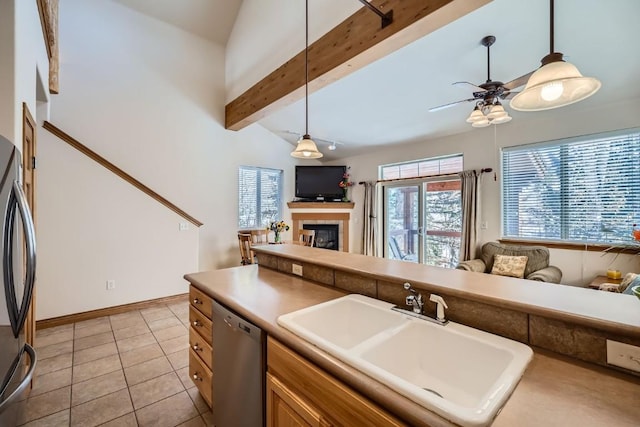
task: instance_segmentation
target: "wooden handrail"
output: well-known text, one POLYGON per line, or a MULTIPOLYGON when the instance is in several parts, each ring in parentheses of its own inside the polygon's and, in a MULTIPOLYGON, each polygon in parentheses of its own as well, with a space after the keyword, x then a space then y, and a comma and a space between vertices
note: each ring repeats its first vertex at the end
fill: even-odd
POLYGON ((47 130, 76 149, 101 165, 163 205, 176 213, 193 224, 199 227, 204 224, 199 221, 133 177, 118 167, 84 145, 48 121, 44 121, 43 128, 47 130))

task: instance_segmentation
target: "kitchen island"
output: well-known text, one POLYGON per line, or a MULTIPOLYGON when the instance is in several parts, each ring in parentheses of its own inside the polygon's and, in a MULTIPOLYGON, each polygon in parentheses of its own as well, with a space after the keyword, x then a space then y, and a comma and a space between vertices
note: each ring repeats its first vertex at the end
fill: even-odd
MULTIPOLYGON (((450 422, 379 383, 291 333, 277 324, 277 316, 342 296, 347 292, 267 268, 253 265, 192 274, 184 276, 195 288, 231 309, 265 331, 268 335, 317 367, 385 410, 399 420, 410 425, 425 426, 451 426, 450 422)), ((533 346, 535 355, 518 386, 493 423, 494 426, 578 425, 582 427, 607 425, 624 426, 640 426, 640 413, 636 408, 640 394, 640 378, 564 356, 533 346)))

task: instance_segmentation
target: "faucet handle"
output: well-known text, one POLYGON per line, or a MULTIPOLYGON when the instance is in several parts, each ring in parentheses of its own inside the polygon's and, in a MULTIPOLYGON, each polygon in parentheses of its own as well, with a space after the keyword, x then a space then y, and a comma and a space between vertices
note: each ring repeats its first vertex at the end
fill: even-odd
POLYGON ((446 303, 442 297, 438 295, 434 294, 431 294, 429 299, 431 302, 435 302, 437 304, 436 311, 436 320, 437 320, 444 323, 445 319, 444 309, 448 307, 446 303))

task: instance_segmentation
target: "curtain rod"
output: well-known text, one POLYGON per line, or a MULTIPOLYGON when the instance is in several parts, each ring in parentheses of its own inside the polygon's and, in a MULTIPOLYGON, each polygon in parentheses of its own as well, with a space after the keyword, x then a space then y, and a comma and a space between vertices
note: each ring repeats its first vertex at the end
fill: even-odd
MULTIPOLYGON (((418 177, 402 178, 382 180, 377 180, 376 183, 396 182, 399 181, 413 180, 421 178, 432 178, 451 177, 458 176, 457 172, 450 174, 445 174, 431 175, 424 177, 418 177)), ((494 170, 491 168, 484 168, 480 170, 481 174, 485 173, 489 173, 494 170)), ((361 181, 357 184, 363 185, 367 182, 361 181)))

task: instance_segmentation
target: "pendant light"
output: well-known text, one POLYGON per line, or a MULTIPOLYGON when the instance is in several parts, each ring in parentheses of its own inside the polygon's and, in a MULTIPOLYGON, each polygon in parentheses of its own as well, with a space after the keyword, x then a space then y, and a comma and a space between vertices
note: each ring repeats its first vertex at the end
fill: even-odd
POLYGON ((305 30, 306 35, 305 44, 305 133, 299 141, 297 147, 291 154, 292 157, 303 159, 318 159, 323 157, 323 155, 318 149, 315 143, 311 138, 308 131, 308 53, 309 23, 308 12, 309 8, 308 4, 308 0, 306 0, 305 11, 306 9, 305 30))
POLYGON ((529 79, 524 90, 511 100, 510 105, 513 109, 521 111, 538 111, 552 109, 572 104, 587 98, 597 92, 601 86, 601 82, 594 77, 584 77, 575 66, 563 60, 563 53, 554 52, 554 0, 550 0, 550 53, 541 60, 542 65, 529 79))

